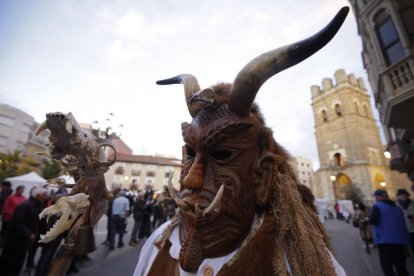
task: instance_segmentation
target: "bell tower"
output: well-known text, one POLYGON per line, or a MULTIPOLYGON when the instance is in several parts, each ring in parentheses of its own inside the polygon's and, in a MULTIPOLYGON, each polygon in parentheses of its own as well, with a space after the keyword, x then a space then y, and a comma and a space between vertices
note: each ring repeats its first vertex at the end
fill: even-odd
POLYGON ((322 86, 316 85, 311 86, 312 98, 312 103, 315 125, 315 132, 320 163, 320 167, 315 174, 314 191, 317 196, 327 198, 334 202, 338 199, 353 199, 357 193, 362 199, 370 201, 374 190, 380 188, 386 189, 390 195, 395 195, 395 189, 391 182, 391 174, 386 159, 383 154, 385 148, 381 142, 378 127, 372 114, 369 97, 362 78, 355 78, 354 74, 347 75, 343 69, 338 69, 334 75, 334 79, 326 78, 322 79, 322 86))

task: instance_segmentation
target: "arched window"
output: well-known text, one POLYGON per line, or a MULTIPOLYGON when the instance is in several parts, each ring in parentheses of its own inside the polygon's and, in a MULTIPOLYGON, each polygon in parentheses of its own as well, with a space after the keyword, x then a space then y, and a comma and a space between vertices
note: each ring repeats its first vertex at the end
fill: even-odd
POLYGON ((335 104, 335 111, 338 116, 342 116, 342 113, 340 104, 335 104))
POLYGON ((368 108, 365 104, 363 107, 364 107, 364 116, 369 117, 369 113, 368 108))
POLYGON ((355 110, 356 114, 359 115, 359 107, 357 102, 354 102, 355 110))
POLYGON ((334 163, 335 167, 342 167, 343 165, 343 158, 341 154, 337 152, 337 153, 334 154, 334 163))
POLYGON ((321 113, 323 122, 327 122, 328 120, 326 110, 322 110, 322 112, 321 113))
POLYGON ((404 57, 404 50, 392 19, 383 9, 375 16, 374 20, 376 25, 375 30, 376 28, 376 32, 387 66, 391 65, 395 63, 404 57))

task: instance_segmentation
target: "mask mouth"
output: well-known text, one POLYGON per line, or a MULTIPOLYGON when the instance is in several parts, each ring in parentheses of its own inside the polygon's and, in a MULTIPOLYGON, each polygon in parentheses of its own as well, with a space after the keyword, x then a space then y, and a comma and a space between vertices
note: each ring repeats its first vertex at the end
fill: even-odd
POLYGON ((172 181, 173 176, 173 172, 171 172, 168 181, 168 189, 171 196, 174 200, 179 208, 181 212, 196 216, 198 218, 200 218, 220 213, 221 202, 224 190, 224 185, 222 185, 209 205, 208 202, 206 205, 198 203, 200 201, 195 199, 198 197, 194 194, 194 190, 189 190, 187 189, 182 191, 181 198, 177 196, 173 188, 172 181))

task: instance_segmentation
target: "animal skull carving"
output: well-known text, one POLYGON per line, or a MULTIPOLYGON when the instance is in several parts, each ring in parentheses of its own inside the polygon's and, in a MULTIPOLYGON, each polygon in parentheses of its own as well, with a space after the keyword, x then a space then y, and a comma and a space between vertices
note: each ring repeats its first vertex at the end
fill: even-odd
POLYGON ((59 216, 59 218, 52 227, 45 235, 41 235, 40 238, 41 238, 39 242, 46 243, 52 241, 65 231, 69 230, 78 217, 83 214, 90 204, 89 200, 89 196, 83 193, 79 193, 74 195, 62 197, 53 205, 44 209, 39 215, 40 219, 44 218, 48 221, 51 216, 54 215, 59 216))

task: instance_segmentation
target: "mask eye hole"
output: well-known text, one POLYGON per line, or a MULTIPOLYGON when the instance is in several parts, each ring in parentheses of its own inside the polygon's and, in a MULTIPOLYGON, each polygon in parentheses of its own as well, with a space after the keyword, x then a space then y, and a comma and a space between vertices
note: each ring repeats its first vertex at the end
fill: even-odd
POLYGON ((187 145, 186 146, 186 153, 188 157, 192 157, 192 158, 196 157, 196 151, 187 145))
POLYGON ((233 153, 232 151, 223 149, 223 150, 214 151, 211 155, 214 159, 221 161, 228 159, 232 154, 233 153))

